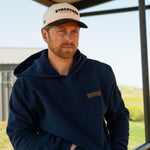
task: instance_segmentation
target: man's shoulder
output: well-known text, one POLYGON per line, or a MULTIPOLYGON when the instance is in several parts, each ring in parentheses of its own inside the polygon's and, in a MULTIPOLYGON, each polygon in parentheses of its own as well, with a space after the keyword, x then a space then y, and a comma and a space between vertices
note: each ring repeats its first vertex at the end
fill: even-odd
POLYGON ((98 68, 97 67, 100 69, 104 69, 105 71, 105 69, 110 70, 112 70, 110 65, 100 61, 88 58, 87 59, 86 64, 90 66, 96 68, 94 67, 98 68))
POLYGON ((88 58, 87 57, 86 64, 87 67, 92 69, 94 73, 95 72, 100 76, 102 76, 106 78, 111 78, 115 79, 115 77, 111 66, 110 65, 100 61, 88 58))

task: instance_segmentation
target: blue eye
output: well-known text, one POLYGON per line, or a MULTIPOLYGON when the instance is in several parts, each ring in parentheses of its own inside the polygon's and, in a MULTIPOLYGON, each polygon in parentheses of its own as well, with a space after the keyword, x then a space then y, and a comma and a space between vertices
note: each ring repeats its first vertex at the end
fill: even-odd
POLYGON ((74 33, 78 33, 80 31, 76 30, 71 31, 74 33))
POLYGON ((64 32, 64 30, 60 30, 59 32, 64 32))

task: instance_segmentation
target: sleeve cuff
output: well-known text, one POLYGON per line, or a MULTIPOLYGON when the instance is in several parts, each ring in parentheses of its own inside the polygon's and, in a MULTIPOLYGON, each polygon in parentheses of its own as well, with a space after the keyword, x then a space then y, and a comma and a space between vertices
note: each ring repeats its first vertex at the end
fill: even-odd
POLYGON ((74 149, 77 150, 84 150, 78 146, 74 149))
POLYGON ((70 150, 71 144, 72 143, 67 142, 69 141, 63 140, 61 144, 61 150, 70 150))

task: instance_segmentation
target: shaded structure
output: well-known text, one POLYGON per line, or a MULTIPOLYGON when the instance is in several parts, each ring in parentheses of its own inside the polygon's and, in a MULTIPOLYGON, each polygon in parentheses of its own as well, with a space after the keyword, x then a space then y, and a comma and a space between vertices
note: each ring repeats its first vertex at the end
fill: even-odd
POLYGON ((13 75, 13 71, 16 67, 19 64, 28 57, 33 54, 42 50, 44 48, 1 48, 0 46, 0 122, 2 121, 6 121, 8 120, 9 112, 9 100, 11 93, 12 88, 16 79, 17 78, 13 75))
MULTIPOLYGON (((135 149, 138 150, 145 150, 150 149, 150 108, 149 88, 149 81, 148 62, 147 41, 146 28, 146 22, 145 11, 146 9, 150 9, 150 4, 149 6, 145 6, 145 0, 138 0, 139 4, 139 6, 137 7, 124 8, 108 10, 103 11, 89 12, 85 13, 81 13, 81 17, 97 15, 102 15, 106 14, 119 13, 124 12, 135 11, 139 10, 140 30, 141 48, 141 53, 142 69, 143 87, 144 106, 145 127, 146 143, 135 149)), ((46 6, 51 6, 52 4, 62 2, 66 2, 70 3, 78 8, 79 10, 91 7, 96 5, 105 3, 111 1, 115 1, 113 0, 33 0, 40 3, 46 6)))

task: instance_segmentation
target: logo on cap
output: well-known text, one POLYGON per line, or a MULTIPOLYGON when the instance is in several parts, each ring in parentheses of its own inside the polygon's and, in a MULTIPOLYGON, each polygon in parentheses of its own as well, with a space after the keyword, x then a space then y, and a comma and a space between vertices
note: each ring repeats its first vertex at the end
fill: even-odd
POLYGON ((78 15, 78 12, 70 8, 61 8, 54 11, 57 13, 61 13, 59 14, 66 13, 72 13, 74 15, 78 15))

